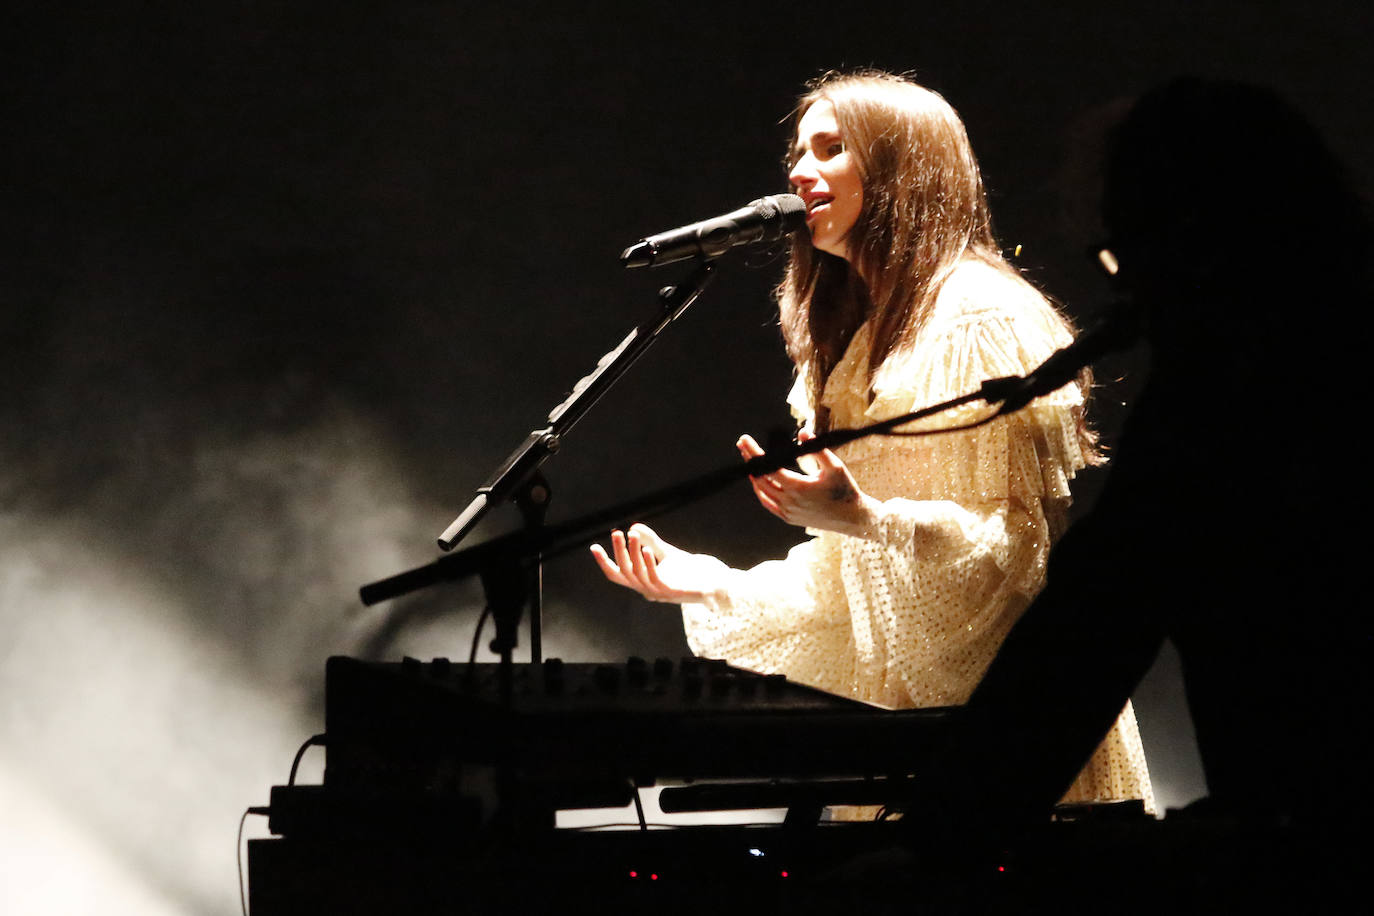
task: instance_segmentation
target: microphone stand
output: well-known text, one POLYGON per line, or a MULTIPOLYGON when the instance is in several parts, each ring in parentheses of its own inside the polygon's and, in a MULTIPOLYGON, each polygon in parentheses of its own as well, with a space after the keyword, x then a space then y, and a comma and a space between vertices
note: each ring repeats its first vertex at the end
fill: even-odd
MULTIPOLYGON (((727 466, 556 526, 529 527, 361 587, 361 602, 369 606, 442 582, 483 574, 489 568, 534 557, 542 560, 591 543, 609 528, 659 515, 712 494, 745 477, 770 473, 794 461, 798 456, 837 447, 870 435, 930 435, 977 427, 1009 413, 1073 380, 1078 371, 1107 353, 1135 344, 1142 334, 1143 311, 1133 301, 1118 303, 1110 315, 1066 347, 1059 349, 1025 377, 1011 376, 988 380, 976 391, 900 416, 855 429, 833 430, 800 444, 771 449, 767 454, 740 464, 727 466), (974 401, 982 401, 998 407, 984 418, 961 427, 910 432, 893 431, 898 427, 974 401)), ((579 385, 603 384, 596 396, 611 384, 601 379, 603 365, 579 385)), ((697 273, 703 283, 714 265, 709 260, 699 265, 697 273)), ((603 360, 604 364, 632 342, 638 330, 603 360)), ((661 298, 676 295, 678 287, 667 287, 659 293, 661 298)), ((699 286, 677 309, 678 313, 699 293, 699 286)), ((580 394, 576 390, 569 404, 580 394)))
MULTIPOLYGON (((774 471, 802 456, 872 435, 888 433, 896 427, 977 400, 989 400, 982 389, 936 405, 857 429, 831 431, 800 444, 789 445, 743 463, 730 465, 566 522, 533 530, 519 530, 440 558, 428 564, 362 586, 359 597, 367 607, 445 581, 491 575, 488 571, 537 557, 544 560, 592 543, 609 528, 622 527, 630 521, 651 518, 707 497, 741 479, 774 471)), ((984 383, 985 390, 1000 390, 1006 383, 1026 381, 1015 377, 984 383)), ((990 414, 982 423, 1001 415, 1001 411, 990 414)), ((931 430, 932 435, 944 430, 931 430)))
MULTIPOLYGON (((575 384, 570 395, 549 413, 546 426, 534 429, 477 491, 470 503, 437 539, 440 548, 448 552, 471 531, 492 506, 511 499, 519 506, 524 528, 518 539, 523 545, 545 542, 545 517, 553 491, 539 467, 561 447, 562 438, 646 351, 662 331, 697 299, 716 270, 714 259, 699 259, 693 272, 681 283, 658 290, 659 315, 635 328, 612 350, 599 359, 595 369, 575 384)), ((537 551, 506 551, 499 560, 491 553, 482 553, 486 560, 480 574, 496 633, 490 648, 501 657, 503 694, 510 690, 509 674, 523 607, 530 606, 531 661, 538 663, 542 656, 542 555, 537 551)))

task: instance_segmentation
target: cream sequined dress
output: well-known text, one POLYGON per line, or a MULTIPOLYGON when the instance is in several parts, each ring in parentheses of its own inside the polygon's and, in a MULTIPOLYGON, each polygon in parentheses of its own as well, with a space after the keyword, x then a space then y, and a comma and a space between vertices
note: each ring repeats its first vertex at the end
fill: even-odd
MULTIPOLYGON (((724 573, 726 586, 701 603, 682 606, 688 643, 696 653, 891 708, 955 705, 966 702, 1011 627, 1044 583, 1049 547, 1062 531, 1070 501, 1069 480, 1085 464, 1076 429, 1081 393, 1071 384, 1014 414, 973 431, 918 437, 869 437, 837 450, 863 491, 882 501, 881 520, 861 538, 818 530, 781 560, 724 573)), ((967 261, 944 283, 933 312, 910 347, 888 357, 874 380, 872 402, 867 398, 868 326, 861 327, 827 381, 822 398, 834 428, 852 428, 906 413, 976 390, 983 380, 1027 373, 1072 338, 1051 308, 1032 290, 980 262, 967 261)), ((1064 798, 1065 802, 1141 799, 1153 813, 1153 796, 1133 709, 1128 705, 1064 798)), ((986 405, 974 405, 925 421, 942 427, 985 414, 986 405)), ((788 398, 800 423, 809 424, 813 412, 800 380, 788 398)), ((694 554, 688 562, 720 565, 715 559, 694 554)))

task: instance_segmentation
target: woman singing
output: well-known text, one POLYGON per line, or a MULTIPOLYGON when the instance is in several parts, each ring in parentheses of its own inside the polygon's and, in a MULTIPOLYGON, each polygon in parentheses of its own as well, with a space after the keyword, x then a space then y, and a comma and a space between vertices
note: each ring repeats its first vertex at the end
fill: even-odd
MULTIPOLYGON (((1072 383, 1013 414, 973 430, 914 437, 869 437, 803 460, 803 474, 784 469, 751 479, 757 498, 767 511, 813 535, 780 559, 743 571, 672 546, 642 523, 611 534, 611 552, 594 545, 593 556, 607 578, 654 601, 681 603, 689 645, 696 653, 895 709, 965 703, 1011 627, 1043 585, 1047 553, 1065 526, 1071 477, 1098 455, 1083 420, 1085 386, 1072 383)), ((1068 322, 1002 258, 993 237, 980 172, 958 114, 936 93, 893 74, 867 72, 824 77, 799 101, 788 180, 807 205, 809 238, 796 237, 778 294, 784 338, 798 375, 788 399, 801 427, 799 437, 878 422, 973 391, 986 379, 1025 374, 1072 339, 1068 322)), ((1141 799, 1153 811, 1152 793, 1133 712, 1129 704, 1063 800, 1071 802, 1141 799)), ((932 429, 975 419, 987 409, 971 405, 926 421, 932 429)), ((737 444, 746 460, 764 453, 747 434, 737 444)))

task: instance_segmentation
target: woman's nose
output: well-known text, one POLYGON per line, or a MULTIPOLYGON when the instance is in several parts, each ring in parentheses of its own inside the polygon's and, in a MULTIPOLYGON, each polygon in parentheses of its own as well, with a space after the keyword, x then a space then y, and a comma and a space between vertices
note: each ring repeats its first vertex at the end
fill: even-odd
POLYGON ((817 181, 817 174, 809 154, 795 164, 789 174, 788 179, 793 186, 802 189, 808 188, 817 181))

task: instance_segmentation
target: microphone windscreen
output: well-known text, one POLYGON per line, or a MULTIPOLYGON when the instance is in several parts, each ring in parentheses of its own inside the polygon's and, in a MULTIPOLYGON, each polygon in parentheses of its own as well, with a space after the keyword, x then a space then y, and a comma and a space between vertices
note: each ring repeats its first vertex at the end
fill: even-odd
POLYGON ((800 196, 793 194, 782 194, 774 196, 774 199, 778 204, 781 215, 787 217, 799 214, 804 215, 806 211, 806 205, 804 201, 800 196))

